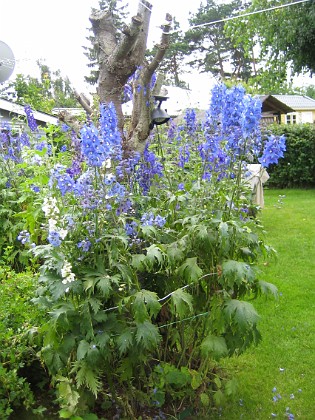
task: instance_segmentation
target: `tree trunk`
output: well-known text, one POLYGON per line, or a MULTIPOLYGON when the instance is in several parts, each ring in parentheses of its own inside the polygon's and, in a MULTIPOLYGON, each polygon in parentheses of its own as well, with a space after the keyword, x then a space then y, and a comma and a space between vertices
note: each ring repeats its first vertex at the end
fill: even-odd
POLYGON ((132 17, 130 26, 124 26, 122 39, 117 43, 116 30, 110 12, 99 11, 91 15, 90 19, 98 48, 99 75, 97 92, 101 103, 113 102, 117 113, 119 129, 123 137, 125 150, 143 149, 145 141, 149 135, 151 93, 150 92, 150 83, 153 74, 162 60, 169 43, 169 37, 170 23, 172 19, 170 15, 166 15, 167 23, 162 26, 163 31, 161 42, 158 47, 158 52, 150 64, 145 59, 145 54, 152 6, 147 0, 139 1, 137 16, 132 17), (124 133, 124 117, 122 111, 122 100, 124 87, 132 74, 139 70, 139 76, 135 82, 132 114, 130 127, 126 135, 124 133))

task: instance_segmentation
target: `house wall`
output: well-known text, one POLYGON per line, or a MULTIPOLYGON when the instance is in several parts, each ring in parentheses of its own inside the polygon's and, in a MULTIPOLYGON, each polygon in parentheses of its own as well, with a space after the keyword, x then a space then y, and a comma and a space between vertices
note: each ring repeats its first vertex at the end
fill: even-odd
POLYGON ((315 123, 315 110, 303 110, 299 111, 281 115, 281 123, 286 124, 292 124, 315 123))

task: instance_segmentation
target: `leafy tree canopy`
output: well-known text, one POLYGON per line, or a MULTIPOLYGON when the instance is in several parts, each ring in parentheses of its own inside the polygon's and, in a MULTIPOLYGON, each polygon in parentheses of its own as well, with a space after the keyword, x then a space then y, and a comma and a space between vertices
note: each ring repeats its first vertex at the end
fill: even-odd
MULTIPOLYGON (((235 46, 242 46, 248 56, 252 56, 254 50, 259 50, 259 56, 257 63, 266 71, 260 71, 261 79, 271 74, 279 80, 284 81, 287 77, 287 69, 290 68, 293 73, 299 74, 306 71, 315 72, 315 0, 311 0, 304 3, 294 4, 293 5, 247 16, 241 19, 232 20, 226 23, 225 30, 226 35, 232 37, 235 46)), ((246 11, 246 13, 268 9, 286 4, 287 0, 253 0, 251 5, 246 11)))
POLYGON ((245 56, 241 42, 236 48, 229 35, 224 32, 224 24, 221 20, 239 12, 243 7, 241 0, 235 0, 230 3, 222 3, 212 0, 208 0, 201 4, 196 14, 191 17, 190 22, 190 26, 197 26, 186 33, 186 41, 188 42, 193 59, 190 64, 197 66, 202 72, 209 72, 223 80, 233 78, 240 80, 247 80, 250 75, 251 70, 249 58, 245 56))
MULTIPOLYGON (((176 86, 186 88, 186 83, 181 79, 181 75, 185 71, 187 71, 187 66, 185 69, 184 61, 185 57, 190 53, 190 47, 188 42, 180 28, 179 22, 174 18, 173 21, 173 30, 174 30, 170 36, 170 44, 161 63, 159 67, 159 71, 163 72, 166 77, 166 83, 176 86)), ((157 51, 158 47, 154 46, 147 54, 148 57, 154 57, 157 51)))

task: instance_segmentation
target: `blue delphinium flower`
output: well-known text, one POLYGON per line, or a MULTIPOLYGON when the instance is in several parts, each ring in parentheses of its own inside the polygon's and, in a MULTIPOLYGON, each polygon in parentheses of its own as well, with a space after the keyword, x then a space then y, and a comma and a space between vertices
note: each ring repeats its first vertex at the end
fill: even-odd
POLYGON ((111 158, 116 160, 120 160, 122 155, 122 150, 121 137, 120 133, 118 129, 118 124, 116 111, 113 103, 106 104, 104 103, 100 105, 100 131, 104 144, 106 144, 109 152, 105 159, 111 158))
POLYGON ((185 145, 184 147, 179 147, 179 167, 184 168, 186 163, 188 163, 190 158, 190 156, 189 145, 185 145))
POLYGON ((33 192, 38 193, 40 192, 40 187, 39 187, 35 185, 31 185, 31 188, 33 192))
POLYGON ((90 250, 91 246, 91 242, 87 239, 85 240, 83 240, 77 244, 77 247, 81 249, 82 249, 83 252, 88 252, 90 250))
POLYGON ((30 141, 29 137, 27 133, 23 132, 20 137, 20 141, 22 146, 30 147, 30 141))
POLYGON ((43 151, 46 148, 48 148, 47 143, 44 141, 42 141, 38 143, 35 146, 35 150, 39 151, 43 151))
POLYGON ((162 227, 164 226, 166 222, 166 218, 159 215, 158 215, 154 217, 154 214, 151 212, 147 213, 144 213, 141 219, 141 222, 142 226, 152 226, 154 225, 161 228, 162 227))
POLYGON ((284 156, 284 151, 286 150, 285 137, 284 135, 278 136, 270 135, 264 147, 263 153, 261 157, 257 160, 263 165, 261 166, 267 167, 271 164, 274 164, 278 162, 278 160, 284 156))
POLYGON ((30 233, 28 231, 24 230, 22 231, 21 231, 17 237, 18 241, 19 240, 24 246, 25 244, 30 242, 30 233))
POLYGON ((154 224, 159 227, 161 228, 165 225, 166 221, 166 218, 159 215, 157 215, 154 220, 154 224))
POLYGON ((154 216, 152 212, 148 213, 144 213, 142 217, 141 218, 141 222, 142 226, 152 226, 154 223, 154 216))
POLYGON ((81 130, 82 152, 88 164, 93 167, 100 167, 107 158, 109 154, 109 151, 107 146, 104 142, 99 133, 97 129, 92 122, 90 125, 85 125, 81 130))
POLYGON ((125 231, 127 235, 131 237, 131 236, 135 236, 137 235, 137 231, 136 229, 138 225, 137 224, 135 221, 133 221, 129 223, 127 222, 125 225, 125 231))
POLYGON ((65 171, 65 167, 62 165, 58 164, 52 169, 51 174, 51 176, 49 182, 49 186, 52 187, 56 181, 57 187, 60 191, 63 197, 66 193, 73 191, 75 183, 72 177, 65 171))
POLYGON ((212 90, 211 94, 210 105, 209 109, 207 113, 207 117, 211 122, 211 123, 216 125, 221 123, 222 121, 222 113, 223 107, 225 100, 225 96, 227 88, 224 84, 216 84, 212 90))
POLYGON ((27 118, 27 122, 29 127, 32 132, 38 131, 38 127, 31 108, 29 105, 26 105, 24 108, 25 113, 27 118))
POLYGON ((59 233, 55 231, 50 231, 48 237, 48 239, 49 243, 55 247, 56 247, 60 246, 62 241, 61 240, 59 233))
POLYGON ((139 185, 142 189, 143 194, 146 195, 150 188, 153 179, 156 174, 159 178, 163 177, 163 167, 157 158, 154 152, 150 151, 147 143, 143 155, 143 159, 138 170, 137 171, 136 175, 139 185))
POLYGON ((197 128, 196 113, 194 109, 186 109, 186 113, 185 114, 184 119, 186 123, 186 129, 189 135, 193 135, 196 132, 197 128))
POLYGON ((114 106, 111 102, 110 104, 100 104, 100 131, 95 127, 93 123, 84 126, 81 130, 82 148, 82 152, 87 162, 91 166, 100 167, 107 160, 113 158, 119 160, 122 152, 121 143, 121 139, 119 131, 117 127, 117 119, 114 106))
POLYGON ((177 130, 177 126, 172 118, 171 118, 168 126, 168 130, 167 134, 168 140, 173 140, 175 138, 177 130))
POLYGON ((67 132, 72 129, 66 124, 64 122, 61 126, 61 131, 63 132, 67 132))

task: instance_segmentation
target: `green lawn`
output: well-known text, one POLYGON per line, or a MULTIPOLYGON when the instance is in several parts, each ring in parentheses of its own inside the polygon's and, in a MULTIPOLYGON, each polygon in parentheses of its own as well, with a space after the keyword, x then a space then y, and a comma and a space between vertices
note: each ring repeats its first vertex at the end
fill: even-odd
POLYGON ((267 242, 278 251, 277 261, 272 261, 263 267, 261 278, 277 285, 280 297, 277 301, 261 298, 253 303, 261 316, 260 329, 263 338, 261 343, 240 357, 223 362, 223 366, 233 370, 238 380, 239 390, 236 400, 223 407, 221 418, 230 420, 243 418, 250 420, 276 418, 315 419, 315 190, 266 190, 265 195, 265 207, 260 217, 266 230, 267 242), (282 205, 278 203, 279 195, 285 195, 282 205), (295 416, 289 417, 289 412, 295 416))

